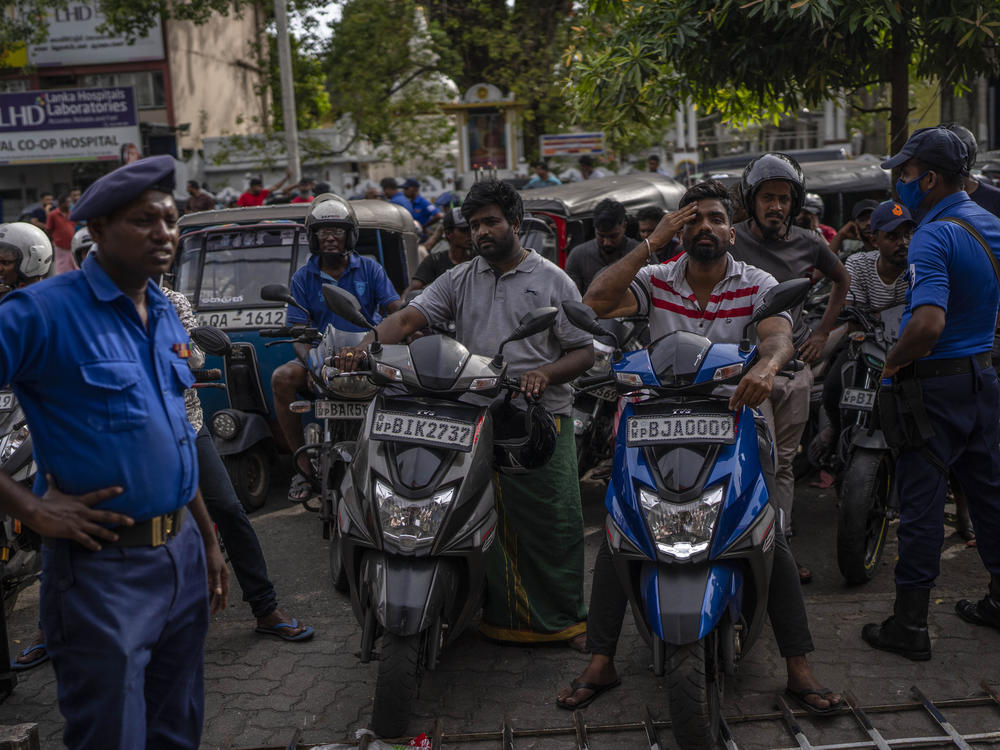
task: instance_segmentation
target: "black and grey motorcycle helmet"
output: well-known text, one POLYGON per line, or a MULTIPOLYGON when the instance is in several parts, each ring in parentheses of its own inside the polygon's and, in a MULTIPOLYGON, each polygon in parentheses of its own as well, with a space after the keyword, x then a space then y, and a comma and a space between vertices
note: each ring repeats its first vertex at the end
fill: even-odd
POLYGON ((312 202, 304 223, 307 234, 310 252, 315 254, 319 253, 319 243, 315 233, 322 227, 342 227, 347 230, 344 253, 348 254, 354 251, 358 240, 359 232, 359 224, 354 210, 349 201, 331 193, 324 193, 316 196, 312 202))
POLYGON ((555 450, 557 439, 556 425, 551 414, 536 402, 529 401, 525 410, 513 405, 509 393, 506 398, 495 401, 489 406, 493 417, 494 439, 494 466, 502 473, 519 474, 545 465, 551 458, 555 450))
POLYGON ((741 181, 741 192, 744 208, 753 221, 757 221, 754 208, 756 193, 763 183, 770 180, 785 180, 791 184, 792 204, 786 223, 790 224, 793 219, 799 215, 802 209, 805 195, 805 180, 801 169, 795 158, 779 152, 773 152, 764 154, 752 160, 744 170, 741 181))
POLYGON ((977 160, 978 154, 978 145, 975 137, 969 129, 958 123, 943 123, 940 127, 948 130, 955 134, 963 143, 966 147, 967 151, 967 157, 965 165, 966 170, 966 174, 970 174, 977 160))

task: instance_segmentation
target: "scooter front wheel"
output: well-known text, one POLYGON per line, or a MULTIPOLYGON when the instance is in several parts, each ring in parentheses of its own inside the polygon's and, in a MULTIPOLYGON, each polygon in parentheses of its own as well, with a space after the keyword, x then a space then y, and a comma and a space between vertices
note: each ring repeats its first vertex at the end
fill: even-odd
POLYGON ((724 676, 717 649, 718 637, 714 631, 698 642, 678 646, 666 644, 666 667, 665 674, 670 714, 675 738, 681 750, 702 750, 717 746, 719 733, 724 676))
POLYGON ((388 632, 382 632, 378 666, 378 671, 371 724, 371 729, 379 736, 385 738, 395 738, 404 736, 408 726, 412 701, 417 692, 422 638, 422 633, 406 636, 401 636, 388 632))
POLYGON ((838 566, 847 583, 856 585, 868 582, 876 573, 885 548, 889 522, 888 510, 894 481, 894 467, 892 457, 888 451, 856 448, 844 468, 844 479, 841 489, 837 536, 837 556, 838 566))

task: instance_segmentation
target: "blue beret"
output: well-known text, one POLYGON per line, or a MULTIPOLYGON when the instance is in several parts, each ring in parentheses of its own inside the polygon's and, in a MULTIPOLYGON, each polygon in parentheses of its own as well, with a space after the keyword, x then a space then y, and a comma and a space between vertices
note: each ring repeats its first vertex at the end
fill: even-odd
POLYGON ((896 155, 882 162, 881 167, 885 169, 891 169, 902 164, 911 158, 916 158, 930 166, 948 172, 958 174, 966 171, 967 147, 954 132, 940 127, 931 127, 915 131, 896 155))
POLYGON ((73 207, 70 216, 72 221, 83 221, 108 215, 128 204, 147 190, 154 189, 169 193, 173 192, 175 186, 174 161, 170 155, 159 155, 145 158, 123 166, 102 177, 90 185, 73 207))

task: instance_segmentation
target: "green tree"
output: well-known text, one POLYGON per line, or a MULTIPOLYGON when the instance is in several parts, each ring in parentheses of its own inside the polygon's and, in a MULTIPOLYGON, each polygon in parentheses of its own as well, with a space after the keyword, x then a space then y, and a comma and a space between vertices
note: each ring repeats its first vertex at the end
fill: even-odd
POLYGON ((590 0, 591 20, 579 28, 569 53, 574 109, 579 120, 599 122, 618 136, 674 111, 678 103, 690 98, 705 112, 717 111, 730 121, 742 123, 778 118, 782 114, 820 105, 824 100, 887 83, 891 86, 890 119, 891 149, 899 149, 907 135, 910 69, 920 77, 961 81, 999 71, 995 48, 1000 25, 1000 3, 971 0, 794 0, 664 0, 640 3, 623 0, 590 0))
MULTIPOLYGON (((302 37, 290 34, 290 43, 297 126, 300 131, 318 128, 331 124, 332 106, 326 84, 326 74, 321 60, 317 53, 317 48, 320 43, 315 34, 315 22, 307 23, 302 37)), ((261 66, 269 72, 267 78, 262 85, 270 91, 273 130, 280 131, 284 130, 277 42, 275 33, 267 32, 267 52, 261 66)))

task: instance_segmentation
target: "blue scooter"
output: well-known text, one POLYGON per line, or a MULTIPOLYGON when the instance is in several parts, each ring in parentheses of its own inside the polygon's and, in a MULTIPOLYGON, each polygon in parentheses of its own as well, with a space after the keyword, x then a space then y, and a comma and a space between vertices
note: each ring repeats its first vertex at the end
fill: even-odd
MULTIPOLYGON (((757 352, 747 336, 749 323, 739 344, 716 344, 692 332, 674 331, 638 351, 616 354, 611 375, 577 382, 578 387, 601 387, 613 383, 620 393, 645 396, 625 405, 617 431, 612 478, 606 496, 606 532, 616 571, 630 602, 639 631, 652 648, 654 673, 665 676, 674 735, 682 750, 717 746, 725 675, 735 675, 741 660, 760 633, 765 619, 776 532, 780 527, 776 506, 771 502, 773 474, 772 440, 763 416, 746 406, 738 414, 728 410, 728 396, 713 395, 720 386, 733 385, 757 362, 757 352)), ((757 303, 751 324, 796 305, 805 295, 810 282, 796 279, 775 286, 757 303)), ((607 336, 589 307, 571 300, 562 306, 572 324, 597 336, 607 336)))

